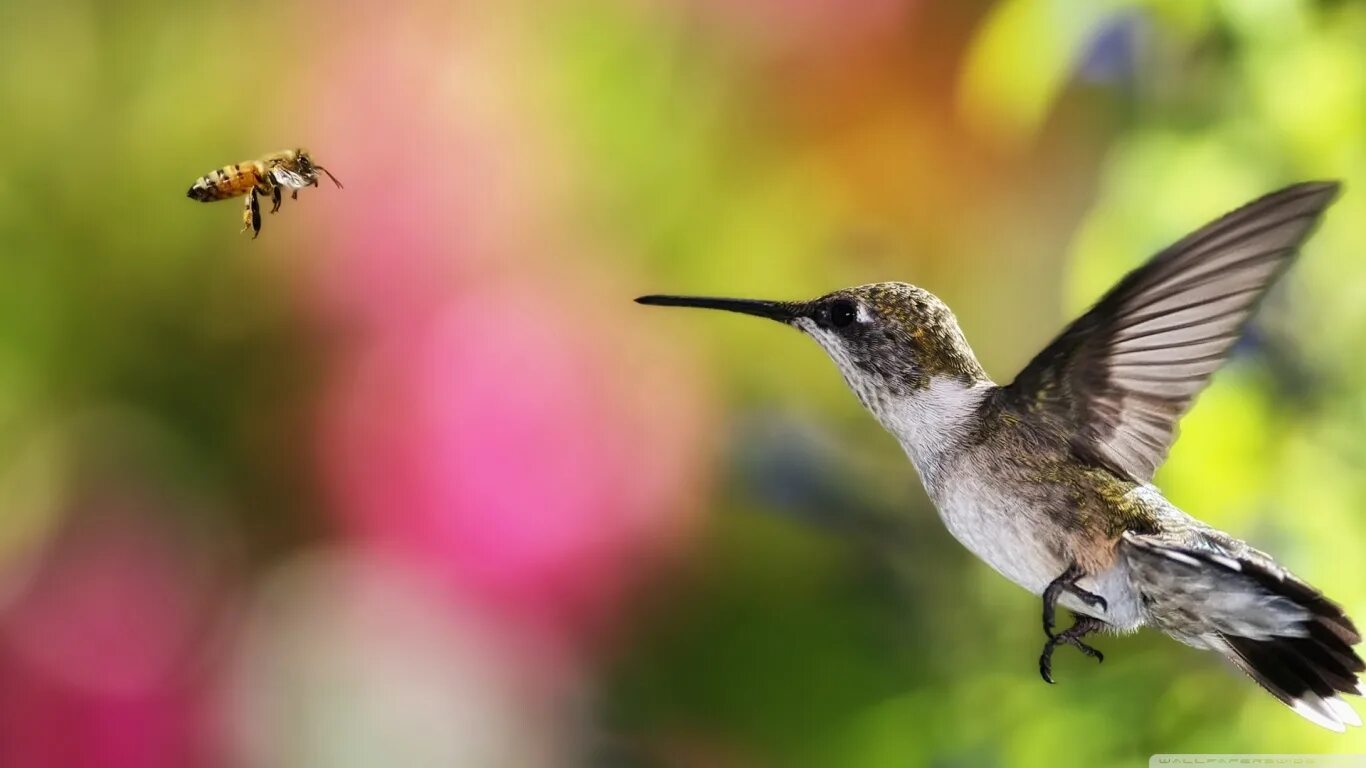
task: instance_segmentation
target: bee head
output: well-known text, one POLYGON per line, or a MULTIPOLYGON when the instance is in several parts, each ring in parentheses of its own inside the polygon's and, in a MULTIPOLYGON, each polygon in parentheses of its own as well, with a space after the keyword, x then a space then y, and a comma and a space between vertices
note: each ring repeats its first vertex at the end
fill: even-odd
POLYGON ((295 156, 295 162, 300 173, 310 178, 316 178, 318 170, 327 175, 338 188, 343 188, 341 182, 329 171, 324 167, 315 163, 305 148, 300 147, 294 150, 295 156))

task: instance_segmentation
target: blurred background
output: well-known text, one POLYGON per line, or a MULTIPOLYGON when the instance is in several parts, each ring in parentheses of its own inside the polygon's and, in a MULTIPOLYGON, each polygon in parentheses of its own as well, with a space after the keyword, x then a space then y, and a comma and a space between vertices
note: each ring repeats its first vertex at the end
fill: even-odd
POLYGON ((1099 639, 1104 665, 1063 650, 1052 688, 1038 680, 1038 601, 970 557, 942 528, 899 448, 862 410, 818 347, 794 332, 733 316, 642 309, 629 299, 652 291, 800 299, 866 281, 905 280, 931 289, 954 307, 989 372, 1003 382, 1120 275, 1205 220, 1290 181, 1343 178, 1347 190, 1194 412, 1158 482, 1185 509, 1270 551, 1361 617, 1366 607, 1366 105, 1366 4, 1342 1, 1052 0, 623 0, 381 3, 2 0, 0 21, 0 766, 851 766, 1143 766, 1152 752, 1366 752, 1366 730, 1337 736, 1303 721, 1218 660, 1151 633, 1099 639), (347 185, 306 190, 265 221, 258 241, 240 234, 240 201, 197 204, 184 191, 210 169, 304 144, 347 185))

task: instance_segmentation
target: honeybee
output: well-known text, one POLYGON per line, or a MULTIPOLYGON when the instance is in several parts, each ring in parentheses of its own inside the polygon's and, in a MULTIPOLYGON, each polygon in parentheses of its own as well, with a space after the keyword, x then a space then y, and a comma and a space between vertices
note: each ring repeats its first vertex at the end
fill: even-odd
POLYGON ((343 184, 325 168, 313 162, 306 149, 297 148, 273 153, 261 159, 223 167, 201 177, 190 187, 187 194, 189 198, 203 202, 210 202, 246 195, 243 216, 243 230, 252 229, 254 239, 260 234, 261 218, 258 196, 270 196, 273 204, 270 213, 275 213, 281 207, 283 191, 289 189, 292 199, 297 199, 298 190, 308 186, 318 186, 318 171, 325 173, 339 189, 343 184))

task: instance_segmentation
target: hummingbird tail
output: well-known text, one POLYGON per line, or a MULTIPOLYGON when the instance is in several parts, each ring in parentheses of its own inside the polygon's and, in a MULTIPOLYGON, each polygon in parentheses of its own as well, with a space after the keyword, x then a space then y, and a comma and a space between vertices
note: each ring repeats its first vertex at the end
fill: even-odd
POLYGON ((1188 645, 1217 650, 1253 680, 1300 715, 1325 728, 1340 732, 1348 725, 1361 726, 1361 720, 1339 694, 1366 695, 1359 677, 1366 665, 1353 649, 1362 637, 1339 605, 1251 548, 1232 555, 1229 547, 1209 548, 1178 545, 1155 537, 1125 534, 1126 554, 1132 573, 1148 607, 1150 623, 1188 645))

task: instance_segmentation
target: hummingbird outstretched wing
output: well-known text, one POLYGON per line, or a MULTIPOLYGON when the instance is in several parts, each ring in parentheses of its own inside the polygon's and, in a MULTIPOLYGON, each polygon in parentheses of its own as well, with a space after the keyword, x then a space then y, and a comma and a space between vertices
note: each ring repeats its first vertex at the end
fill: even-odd
POLYGON ((1261 297, 1288 265, 1340 188, 1335 181, 1298 184, 1267 195, 1212 222, 1169 247, 1126 276, 1093 307, 1072 323, 1002 391, 1008 406, 1030 414, 1069 437, 1076 453, 1138 482, 1149 482, 1175 438, 1176 424, 1228 354, 1261 297))

